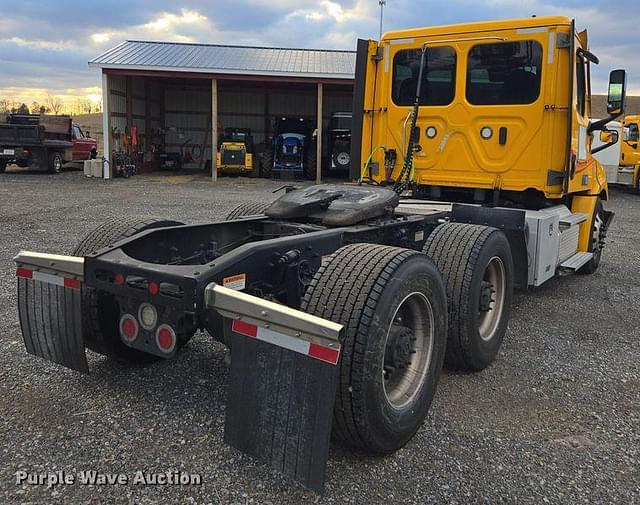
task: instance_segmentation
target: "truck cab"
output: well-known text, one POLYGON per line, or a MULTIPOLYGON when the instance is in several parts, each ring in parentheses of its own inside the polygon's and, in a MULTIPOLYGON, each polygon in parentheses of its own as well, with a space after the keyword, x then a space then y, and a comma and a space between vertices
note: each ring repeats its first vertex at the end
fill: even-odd
POLYGON ((402 179, 413 196, 425 199, 519 208, 532 212, 554 207, 563 214, 568 211, 575 216, 567 219, 579 227, 579 251, 598 254, 605 241, 592 237, 605 234, 612 215, 604 210, 602 202, 609 198, 605 170, 592 153, 591 146, 595 132, 623 113, 626 74, 623 69, 611 72, 608 118, 598 121, 591 120, 590 67, 600 61, 589 49, 587 30, 577 33, 574 21, 566 17, 550 16, 411 29, 386 33, 380 41, 360 41, 358 47, 353 140, 356 147, 352 155, 359 179, 395 185, 402 179))
POLYGON ((81 128, 78 124, 74 123, 72 126, 72 140, 73 146, 72 153, 73 161, 82 161, 96 158, 97 152, 97 141, 89 136, 89 132, 83 132, 81 128))
POLYGON ((629 185, 640 193, 640 115, 627 115, 622 123, 622 139, 620 147, 620 162, 619 171, 625 174, 629 180, 629 185))

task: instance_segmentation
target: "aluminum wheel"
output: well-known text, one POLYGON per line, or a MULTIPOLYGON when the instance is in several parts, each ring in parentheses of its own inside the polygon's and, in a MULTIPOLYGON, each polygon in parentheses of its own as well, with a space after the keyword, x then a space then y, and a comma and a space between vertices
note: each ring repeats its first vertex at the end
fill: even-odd
POLYGON ((383 388, 386 399, 395 409, 401 409, 411 403, 420 390, 426 379, 432 358, 434 338, 434 315, 430 302, 423 293, 413 292, 404 298, 397 308, 393 318, 393 322, 387 333, 385 341, 385 353, 383 359, 383 388))
POLYGON ((495 256, 490 259, 485 270, 481 287, 479 306, 479 323, 478 327, 480 336, 483 340, 487 341, 492 339, 496 333, 500 322, 504 305, 506 292, 506 277, 504 264, 499 257, 495 256))
POLYGON ((597 262, 600 259, 604 245, 603 226, 604 222, 602 216, 600 212, 596 212, 594 220, 592 238, 592 252, 597 262))

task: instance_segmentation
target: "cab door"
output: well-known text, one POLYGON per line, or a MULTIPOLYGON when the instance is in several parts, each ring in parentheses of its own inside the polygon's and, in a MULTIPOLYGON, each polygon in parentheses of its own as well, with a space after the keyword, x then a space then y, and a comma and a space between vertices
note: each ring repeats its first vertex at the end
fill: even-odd
POLYGON ((415 93, 421 46, 427 44, 426 64, 423 76, 418 122, 419 147, 414 157, 415 181, 422 185, 482 188, 524 189, 544 182, 547 174, 545 155, 545 80, 554 62, 544 53, 550 41, 549 28, 541 27, 524 30, 500 30, 489 33, 471 33, 458 36, 427 37, 390 45, 390 94, 386 144, 400 145, 403 156, 408 136, 406 125, 415 93))
POLYGON ((73 144, 73 161, 79 161, 86 160, 90 158, 90 153, 93 146, 93 142, 85 137, 80 127, 74 124, 72 128, 73 138, 72 140, 73 144))

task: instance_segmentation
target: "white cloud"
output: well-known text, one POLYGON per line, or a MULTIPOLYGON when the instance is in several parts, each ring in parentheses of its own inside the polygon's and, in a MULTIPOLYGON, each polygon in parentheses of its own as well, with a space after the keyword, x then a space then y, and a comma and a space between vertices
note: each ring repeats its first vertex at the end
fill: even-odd
POLYGON ((181 9, 179 14, 167 12, 161 13, 146 23, 132 26, 125 29, 115 29, 98 32, 91 34, 90 39, 94 45, 101 46, 111 42, 126 39, 143 39, 162 40, 180 42, 192 42, 196 39, 194 35, 213 29, 212 25, 208 17, 195 10, 181 9))
POLYGON ((33 40, 15 36, 4 39, 0 39, 0 42, 8 42, 20 46, 59 51, 72 49, 77 44, 73 41, 59 40, 55 41, 45 40, 33 40))

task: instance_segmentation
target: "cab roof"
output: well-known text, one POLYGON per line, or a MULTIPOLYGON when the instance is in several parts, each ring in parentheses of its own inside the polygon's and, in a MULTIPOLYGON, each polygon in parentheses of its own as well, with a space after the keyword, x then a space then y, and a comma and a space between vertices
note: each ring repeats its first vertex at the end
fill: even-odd
POLYGON ((571 26, 572 19, 562 16, 543 16, 541 17, 535 17, 515 19, 486 21, 454 24, 391 31, 384 34, 382 40, 386 40, 419 37, 426 37, 444 35, 457 35, 469 33, 486 32, 491 32, 500 30, 528 29, 533 28, 553 26, 571 26))

